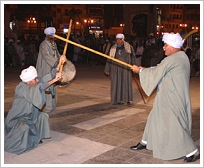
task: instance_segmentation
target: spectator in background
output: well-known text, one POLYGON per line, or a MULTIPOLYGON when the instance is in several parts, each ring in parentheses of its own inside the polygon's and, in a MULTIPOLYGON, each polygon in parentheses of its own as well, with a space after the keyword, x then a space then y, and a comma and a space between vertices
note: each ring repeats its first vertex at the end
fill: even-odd
POLYGON ((109 55, 110 50, 111 46, 110 39, 106 39, 105 42, 105 44, 103 46, 103 53, 107 55, 109 55))
POLYGON ((146 41, 146 45, 149 44, 156 44, 156 41, 153 33, 150 33, 149 36, 148 40, 146 41))
POLYGON ((143 55, 141 59, 141 66, 148 67, 150 67, 150 63, 151 59, 150 52, 154 46, 154 44, 147 43, 147 44, 144 48, 143 55))
POLYGON ((162 41, 158 41, 155 46, 152 50, 153 50, 150 60, 150 66, 155 66, 160 63, 163 58, 164 60, 165 54, 163 48, 163 43, 162 41))
MULTIPOLYGON (((72 62, 75 63, 77 63, 80 56, 79 57, 81 50, 81 48, 77 46, 74 46, 74 53, 72 62)), ((82 39, 81 41, 80 35, 78 32, 76 35, 76 39, 74 39, 75 42, 79 44, 82 44, 82 39)))
MULTIPOLYGON (((127 106, 131 106, 131 101, 133 100, 132 81, 132 74, 131 70, 127 67, 113 61, 109 59, 107 59, 107 60, 104 71, 105 75, 110 76, 111 80, 111 104, 115 105, 120 104, 127 103, 127 106)), ((123 34, 117 34, 116 37, 116 43, 111 47, 109 55, 117 59, 130 64, 136 64, 135 52, 132 46, 123 39, 125 38, 123 34)))
POLYGON ((136 49, 136 65, 141 66, 141 61, 144 50, 144 48, 142 42, 143 41, 139 41, 138 46, 136 49))
MULTIPOLYGON (((66 57, 68 60, 72 62, 73 61, 74 49, 74 45, 69 43, 68 42, 68 47, 66 53, 66 57)), ((73 34, 70 34, 69 40, 72 41, 74 41, 73 34)))
POLYGON ((195 43, 197 44, 198 48, 196 53, 193 59, 193 64, 195 72, 196 73, 195 76, 199 76, 200 72, 200 42, 195 43))
POLYGON ((14 66, 15 67, 20 65, 20 58, 16 50, 14 40, 13 39, 9 39, 8 42, 8 47, 7 45, 9 56, 10 58, 11 56, 12 62, 12 66, 14 66))
POLYGON ((191 52, 192 52, 191 48, 187 45, 187 42, 185 41, 182 47, 182 50, 185 52, 189 59, 190 62, 191 59, 191 52))
POLYGON ((5 67, 9 67, 12 66, 12 59, 10 55, 9 56, 8 47, 8 38, 4 38, 4 65, 5 67))
POLYGON ((17 40, 17 42, 15 46, 17 54, 18 54, 18 57, 20 58, 19 62, 20 60, 20 65, 23 66, 25 65, 25 55, 23 46, 20 40, 17 40))

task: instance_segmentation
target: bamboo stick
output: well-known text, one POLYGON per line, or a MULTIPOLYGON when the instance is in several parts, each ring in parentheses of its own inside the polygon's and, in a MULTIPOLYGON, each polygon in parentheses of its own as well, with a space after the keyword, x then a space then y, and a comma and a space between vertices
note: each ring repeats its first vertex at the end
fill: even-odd
POLYGON ((185 41, 189 36, 199 31, 196 29, 191 31, 187 34, 186 34, 183 40, 185 41))
POLYGON ((78 43, 76 43, 70 40, 64 38, 55 34, 51 34, 53 37, 54 35, 54 37, 66 42, 70 42, 69 43, 82 48, 86 50, 90 51, 99 55, 107 58, 119 63, 131 68, 133 67, 132 65, 117 59, 113 57, 107 55, 100 52, 87 47, 82 45, 78 43))
MULTIPOLYGON (((69 25, 68 33, 66 39, 67 40, 69 39, 71 32, 72 23, 72 19, 71 18, 69 25)), ((64 45, 63 55, 66 55, 67 48, 68 46, 68 42, 66 42, 65 47, 64 45)), ((58 72, 62 73, 63 65, 62 63, 60 66, 60 71, 58 72)))
MULTIPOLYGON (((71 18, 69 25, 68 33, 66 39, 68 40, 70 36, 71 32, 72 23, 72 19, 71 18)), ((66 42, 63 53, 64 56, 66 53, 66 51, 68 46, 68 42, 66 42)))

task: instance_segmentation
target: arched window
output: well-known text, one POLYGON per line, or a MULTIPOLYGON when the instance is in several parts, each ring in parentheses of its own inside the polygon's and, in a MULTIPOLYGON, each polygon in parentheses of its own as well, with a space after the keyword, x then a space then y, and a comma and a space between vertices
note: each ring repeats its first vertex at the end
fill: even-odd
POLYGON ((133 24, 132 29, 133 33, 136 33, 137 35, 138 36, 143 37, 147 36, 147 14, 138 14, 133 18, 132 22, 132 26, 133 24))

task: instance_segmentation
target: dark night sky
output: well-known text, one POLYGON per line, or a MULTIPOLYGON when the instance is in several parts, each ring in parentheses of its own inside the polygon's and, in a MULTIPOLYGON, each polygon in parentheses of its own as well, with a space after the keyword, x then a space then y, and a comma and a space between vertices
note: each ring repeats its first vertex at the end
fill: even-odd
POLYGON ((37 4, 20 4, 19 6, 18 4, 18 9, 15 14, 17 19, 22 20, 31 15, 32 15, 32 16, 37 14, 38 13, 43 12, 43 10, 47 10, 45 9, 51 5, 37 4))

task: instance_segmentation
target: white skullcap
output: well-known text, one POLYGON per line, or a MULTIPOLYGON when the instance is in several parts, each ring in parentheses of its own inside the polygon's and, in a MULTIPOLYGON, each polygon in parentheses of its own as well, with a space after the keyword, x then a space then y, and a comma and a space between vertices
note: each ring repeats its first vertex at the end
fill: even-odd
POLYGON ((120 33, 116 35, 116 38, 120 39, 124 39, 125 38, 123 34, 120 33))
POLYGON ((173 34, 175 33, 164 33, 162 40, 162 42, 163 40, 165 44, 166 43, 171 46, 175 48, 181 48, 183 45, 184 41, 180 35, 179 33, 173 34))
POLYGON ((9 43, 13 42, 13 39, 9 39, 8 42, 9 43))
POLYGON ((47 27, 44 31, 44 32, 46 35, 55 34, 56 30, 54 27, 47 27))
POLYGON ((20 78, 23 82, 27 82, 32 80, 33 79, 37 77, 37 72, 35 68, 36 67, 30 66, 29 67, 29 68, 22 70, 20 77, 20 78))
POLYGON ((154 36, 154 34, 152 33, 150 33, 149 36, 154 36))

